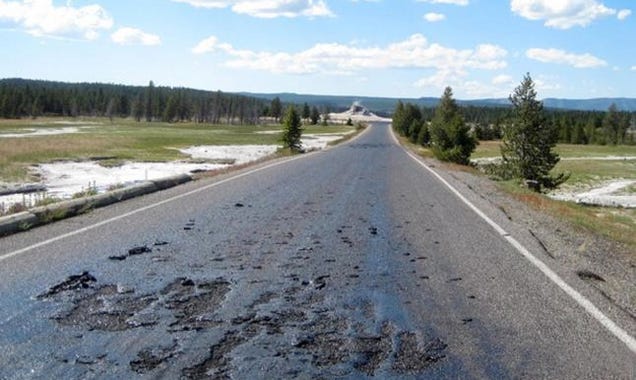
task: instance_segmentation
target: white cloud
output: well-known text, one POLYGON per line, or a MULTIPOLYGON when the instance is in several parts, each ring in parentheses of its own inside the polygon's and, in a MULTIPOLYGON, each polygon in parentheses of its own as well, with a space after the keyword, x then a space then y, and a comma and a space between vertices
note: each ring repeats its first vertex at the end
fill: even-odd
POLYGON ((195 54, 201 54, 214 52, 218 43, 218 39, 214 36, 211 36, 199 42, 191 51, 195 54))
POLYGON ((505 85, 514 83, 514 79, 509 75, 502 74, 493 78, 491 82, 494 85, 505 85))
POLYGON ((8 21, 16 24, 34 36, 79 37, 91 40, 98 38, 100 30, 110 29, 113 25, 113 20, 104 8, 96 4, 89 5, 77 8, 73 7, 69 1, 66 6, 54 6, 52 0, 0 1, 0 21, 8 21))
POLYGON ((226 8, 230 7, 234 12, 260 18, 272 18, 283 17, 292 18, 301 16, 308 17, 317 17, 332 16, 334 15, 323 0, 171 0, 175 2, 186 3, 195 7, 208 8, 226 8))
POLYGON ((617 14, 617 18, 622 21, 629 17, 632 13, 633 12, 629 9, 621 9, 617 14))
MULTIPOLYGON (((537 78, 533 78, 537 92, 541 93, 557 91, 562 89, 562 85, 558 82, 558 78, 552 77, 540 76, 537 78)), ((548 97, 544 93, 543 97, 548 97)))
POLYGON ((526 51, 526 56, 531 59, 546 63, 552 63, 569 65, 578 68, 591 68, 607 66, 607 62, 588 53, 582 54, 576 54, 557 49, 549 49, 533 48, 526 51))
POLYGON ((424 19, 429 22, 436 22, 441 21, 446 19, 446 16, 443 14, 431 12, 424 15, 424 19))
POLYGON ((636 65, 635 65, 631 67, 630 70, 632 71, 636 71, 636 65))
POLYGON ((432 75, 416 82, 414 86, 441 89, 448 85, 459 82, 470 74, 470 70, 499 70, 507 67, 506 57, 508 52, 499 46, 487 44, 478 45, 472 49, 460 50, 429 42, 422 34, 415 34, 404 40, 384 46, 361 47, 353 44, 321 43, 296 53, 240 50, 229 44, 220 42, 215 36, 204 39, 191 50, 195 54, 214 53, 228 56, 224 66, 235 68, 266 71, 281 74, 306 74, 357 75, 364 70, 396 69, 400 68, 433 71, 432 75))
POLYGON ((436 4, 450 4, 462 6, 465 6, 469 4, 469 0, 416 0, 419 2, 424 2, 436 4))
POLYGON ((152 34, 150 34, 138 29, 127 27, 122 27, 112 34, 111 37, 112 41, 118 44, 125 45, 136 45, 155 46, 161 44, 161 40, 159 36, 152 34))
POLYGON ((618 10, 607 7, 599 0, 511 0, 511 11, 529 20, 545 20, 545 26, 561 29, 567 29, 577 26, 584 27, 590 24, 595 19, 616 14, 618 10))

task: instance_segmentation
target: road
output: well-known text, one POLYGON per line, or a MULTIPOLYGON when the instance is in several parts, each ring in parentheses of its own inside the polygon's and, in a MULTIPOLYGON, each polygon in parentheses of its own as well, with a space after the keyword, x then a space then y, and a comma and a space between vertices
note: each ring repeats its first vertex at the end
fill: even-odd
MULTIPOLYGON (((378 123, 349 143, 321 152, 153 194, 0 240, 0 378, 298 378, 492 378, 627 379, 636 376, 636 353, 630 347, 525 257, 509 242, 516 230, 495 214, 491 219, 511 231, 502 234, 392 140, 388 125, 378 123)), ((635 334, 636 322, 596 294, 566 268, 556 267, 553 274, 591 301, 630 339, 635 334)), ((546 258, 520 235, 516 241, 541 261, 546 258)), ((484 204, 484 215, 494 213, 484 204)))

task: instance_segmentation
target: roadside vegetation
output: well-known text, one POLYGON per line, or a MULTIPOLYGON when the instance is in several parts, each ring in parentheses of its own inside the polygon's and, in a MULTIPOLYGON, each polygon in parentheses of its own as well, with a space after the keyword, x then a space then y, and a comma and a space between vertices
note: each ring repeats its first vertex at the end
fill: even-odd
POLYGON ((283 145, 283 149, 289 149, 293 153, 298 153, 302 151, 302 144, 301 140, 302 132, 302 125, 300 117, 294 107, 289 107, 285 116, 283 123, 282 141, 283 145))
MULTIPOLYGON (((619 111, 613 106, 605 113, 574 111, 555 116, 555 110, 544 110, 541 102, 537 100, 532 80, 528 74, 510 97, 511 108, 491 111, 495 118, 492 123, 485 124, 477 119, 488 118, 488 111, 481 113, 474 108, 453 107, 452 94, 448 88, 434 112, 408 103, 398 103, 394 114, 393 125, 402 142, 422 156, 462 164, 466 161, 447 159, 440 151, 440 145, 435 136, 440 131, 457 130, 459 115, 469 114, 462 125, 471 127, 471 136, 481 141, 470 154, 470 165, 446 165, 452 170, 468 171, 476 175, 483 173, 496 180, 499 188, 535 208, 568 221, 586 230, 592 231, 623 243, 636 250, 636 208, 599 207, 552 199, 542 191, 555 188, 568 180, 566 188, 575 188, 618 179, 636 180, 636 147, 633 142, 636 131, 636 121, 633 114, 619 111)), ((622 189, 622 194, 635 194, 636 185, 622 189)))
POLYGON ((435 112, 435 115, 430 124, 430 143, 432 151, 436 158, 445 161, 466 165, 470 163, 470 157, 475 148, 477 142, 475 138, 470 132, 470 127, 466 124, 454 99, 451 88, 447 86, 435 112))

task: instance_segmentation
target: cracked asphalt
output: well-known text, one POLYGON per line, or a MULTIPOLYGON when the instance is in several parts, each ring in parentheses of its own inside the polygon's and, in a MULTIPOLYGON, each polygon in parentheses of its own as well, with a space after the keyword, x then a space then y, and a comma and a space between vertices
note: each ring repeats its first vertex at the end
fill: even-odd
MULTIPOLYGON (((375 124, 355 140, 332 149, 260 169, 250 174, 209 180, 219 184, 174 200, 168 198, 205 185, 205 181, 175 188, 0 240, 0 379, 61 378, 143 378, 226 379, 489 378, 630 379, 636 375, 636 355, 521 256, 498 233, 411 158, 390 137, 388 124, 375 124), (6 254, 46 241, 20 254, 2 259, 6 254), (74 232, 100 222, 101 226, 74 232)), ((636 322, 607 303, 599 307, 633 335, 636 322)), ((576 287, 585 285, 575 274, 564 279, 576 287)))

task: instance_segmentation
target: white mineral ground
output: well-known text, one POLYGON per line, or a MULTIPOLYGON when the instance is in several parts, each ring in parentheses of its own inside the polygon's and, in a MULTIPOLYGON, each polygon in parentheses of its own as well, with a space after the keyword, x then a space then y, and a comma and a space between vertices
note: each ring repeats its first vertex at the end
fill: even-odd
MULTIPOLYGON (((582 184, 572 185, 564 184, 560 188, 550 192, 546 195, 556 200, 569 201, 582 204, 598 206, 611 207, 636 208, 636 193, 629 193, 625 191, 631 186, 636 185, 636 180, 632 179, 614 179, 610 180, 600 181, 590 184, 582 184)), ((636 160, 636 156, 594 156, 590 157, 570 157, 560 158, 564 161, 580 161, 584 160, 597 161, 621 161, 636 160)), ((488 157, 473 159, 472 162, 478 165, 481 164, 496 163, 501 161, 501 157, 488 157)))
POLYGON ((80 132, 80 127, 64 127, 62 128, 44 128, 36 129, 34 128, 22 129, 17 133, 0 133, 0 139, 5 138, 13 138, 36 137, 67 134, 72 134, 80 132))
POLYGON ((612 207, 636 208, 636 193, 628 194, 623 191, 631 186, 636 185, 636 180, 632 179, 626 180, 616 180, 606 181, 601 184, 595 184, 592 188, 584 189, 575 189, 565 186, 548 194, 551 198, 559 200, 570 201, 583 204, 612 207))
MULTIPOLYGON (((32 206, 44 196, 62 199, 70 199, 73 195, 93 187, 100 193, 116 187, 129 186, 137 182, 162 178, 180 174, 187 174, 192 172, 213 170, 252 162, 268 156, 274 154, 279 147, 275 145, 233 145, 231 146, 195 146, 179 150, 184 154, 189 156, 197 162, 180 161, 170 162, 127 162, 115 167, 105 167, 94 161, 78 162, 60 162, 38 165, 31 168, 32 172, 41 179, 39 184, 47 187, 46 194, 15 194, 0 196, 0 211, 7 210, 15 203, 25 203, 32 206)), ((323 149, 332 141, 342 138, 345 134, 305 134, 302 140, 303 148, 308 150, 323 149)), ((3 186, 0 182, 0 189, 9 185, 3 186)), ((20 184, 11 184, 15 187, 20 184)))

